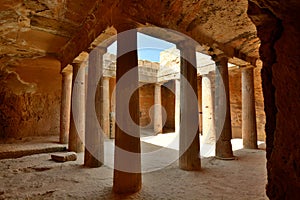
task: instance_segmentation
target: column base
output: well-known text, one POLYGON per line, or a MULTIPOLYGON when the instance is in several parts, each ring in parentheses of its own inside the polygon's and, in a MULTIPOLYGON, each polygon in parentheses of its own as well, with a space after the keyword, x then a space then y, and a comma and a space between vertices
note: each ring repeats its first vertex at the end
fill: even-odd
POLYGON ((234 158, 233 152, 232 149, 232 145, 230 141, 218 141, 216 144, 216 153, 215 157, 218 158, 225 160, 233 160, 234 158))
POLYGON ((215 156, 216 159, 221 160, 237 160, 237 157, 234 156, 230 157, 223 157, 215 156))
POLYGON ((254 144, 252 145, 243 145, 243 148, 246 149, 258 149, 258 145, 256 144, 257 145, 254 144))
POLYGON ((117 194, 133 194, 141 190, 142 186, 142 177, 140 173, 133 173, 123 172, 118 170, 114 170, 114 177, 117 177, 114 179, 113 188, 113 192, 117 194))

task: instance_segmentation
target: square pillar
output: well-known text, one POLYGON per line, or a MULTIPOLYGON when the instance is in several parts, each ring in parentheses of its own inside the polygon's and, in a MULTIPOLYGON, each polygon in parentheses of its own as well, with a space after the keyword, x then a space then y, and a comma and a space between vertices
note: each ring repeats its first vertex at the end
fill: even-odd
POLYGON ((216 147, 216 158, 229 160, 234 159, 231 142, 232 136, 231 124, 230 105, 229 89, 228 66, 228 58, 224 54, 214 59, 216 64, 215 88, 215 122, 216 140, 217 138, 216 147))
POLYGON ((102 126, 101 122, 102 104, 101 99, 102 97, 101 92, 102 88, 100 84, 100 79, 103 73, 103 55, 106 51, 106 48, 97 47, 91 51, 89 56, 88 73, 87 99, 86 106, 85 136, 85 146, 84 165, 88 167, 100 167, 104 162, 104 139, 102 126))
POLYGON ((138 57, 137 46, 137 30, 129 24, 120 24, 115 26, 118 32, 117 39, 117 56, 116 79, 116 110, 115 141, 114 173, 113 180, 113 191, 117 193, 133 193, 139 191, 142 183, 141 168, 140 130, 139 121, 140 114, 139 103, 138 57))
POLYGON ((201 170, 200 151, 199 126, 198 102, 197 93, 197 75, 196 56, 196 52, 194 44, 187 42, 183 42, 177 46, 180 50, 181 63, 180 70, 181 75, 180 80, 180 130, 179 155, 180 153, 179 162, 179 167, 184 170, 201 170))

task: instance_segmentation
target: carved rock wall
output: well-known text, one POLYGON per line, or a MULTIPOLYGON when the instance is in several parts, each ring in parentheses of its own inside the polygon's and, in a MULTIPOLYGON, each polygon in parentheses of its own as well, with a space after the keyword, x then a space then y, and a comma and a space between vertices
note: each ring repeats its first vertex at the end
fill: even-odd
POLYGON ((0 103, 0 138, 16 138, 20 139, 24 137, 34 136, 57 135, 59 132, 60 104, 61 86, 60 63, 47 58, 40 58, 42 59, 16 61, 7 66, 1 66, 0 75, 0 103))
POLYGON ((300 12, 300 2, 295 0, 283 1, 274 1, 254 0, 249 2, 248 15, 257 27, 257 34, 261 41, 260 55, 263 62, 262 75, 262 79, 266 118, 267 165, 268 177, 267 194, 270 199, 300 199, 300 145, 299 141, 300 125, 300 64, 300 28, 299 24, 300 12))

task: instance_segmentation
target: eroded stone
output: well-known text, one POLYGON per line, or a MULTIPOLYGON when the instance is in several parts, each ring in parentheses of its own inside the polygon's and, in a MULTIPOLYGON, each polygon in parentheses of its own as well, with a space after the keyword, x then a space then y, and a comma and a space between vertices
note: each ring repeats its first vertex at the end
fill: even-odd
POLYGON ((77 159, 77 154, 74 152, 67 152, 65 153, 61 153, 51 154, 51 159, 57 162, 63 162, 72 161, 76 161, 77 159))

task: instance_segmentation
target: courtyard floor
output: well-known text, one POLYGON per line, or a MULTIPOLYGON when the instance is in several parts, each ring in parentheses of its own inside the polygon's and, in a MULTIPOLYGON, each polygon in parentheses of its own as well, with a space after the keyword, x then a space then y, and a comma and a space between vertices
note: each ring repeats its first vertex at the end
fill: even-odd
MULTIPOLYGON (((160 136, 150 136, 142 138, 142 145, 143 185, 141 190, 134 194, 125 196, 117 195, 112 193, 113 174, 112 163, 112 148, 113 140, 107 140, 105 146, 105 154, 107 158, 105 161, 105 165, 99 168, 87 168, 83 167, 83 153, 79 153, 76 161, 62 163, 58 163, 51 160, 50 153, 39 154, 13 159, 4 159, 0 160, 0 199, 114 199, 143 199, 147 200, 168 199, 172 200, 177 199, 190 200, 205 199, 234 199, 238 200, 267 199, 265 193, 266 177, 266 159, 264 150, 253 150, 239 149, 241 146, 241 140, 233 140, 234 155, 237 156, 235 160, 227 161, 215 159, 209 155, 202 155, 202 170, 197 172, 185 171, 179 169, 176 157, 178 153, 176 144, 170 144, 170 141, 174 141, 176 136, 169 134, 169 136, 164 135, 160 136), (157 152, 148 156, 147 152, 157 152), (161 153, 159 149, 166 149, 161 153), (169 146, 163 148, 160 146, 169 146)), ((201 150, 206 153, 211 148, 202 145, 201 150)))

